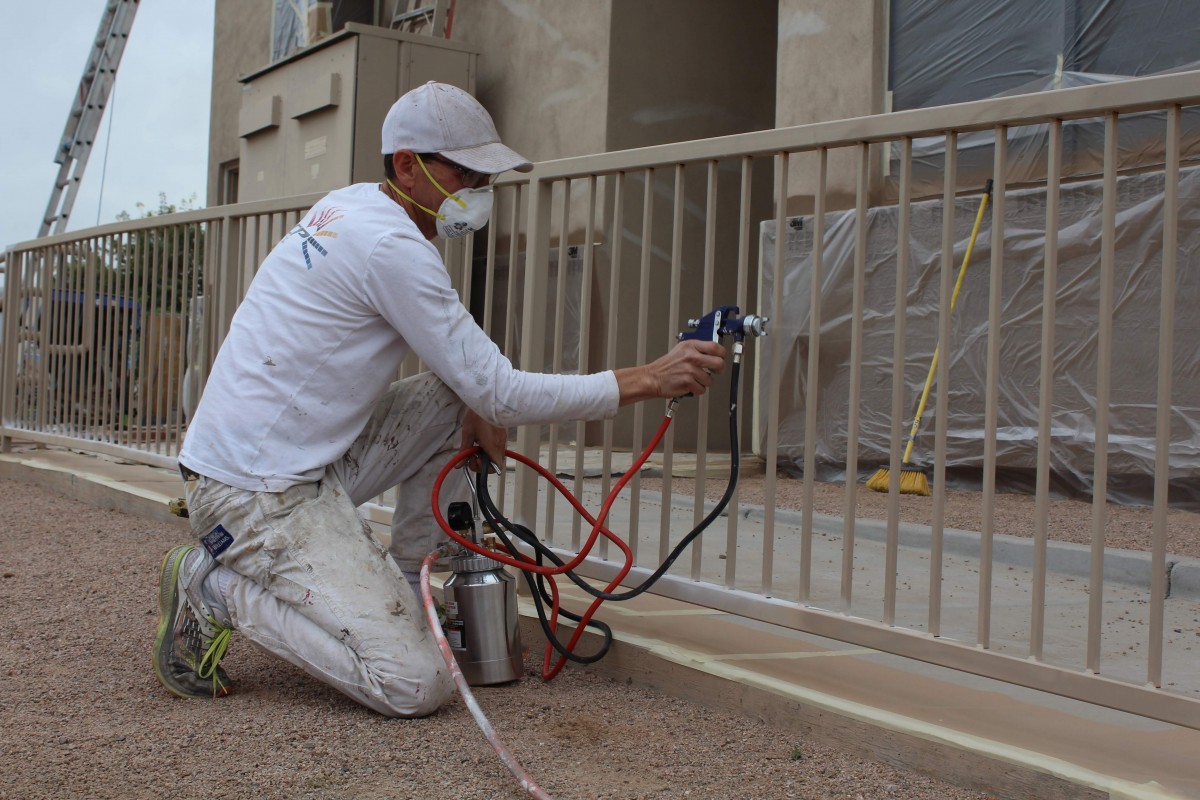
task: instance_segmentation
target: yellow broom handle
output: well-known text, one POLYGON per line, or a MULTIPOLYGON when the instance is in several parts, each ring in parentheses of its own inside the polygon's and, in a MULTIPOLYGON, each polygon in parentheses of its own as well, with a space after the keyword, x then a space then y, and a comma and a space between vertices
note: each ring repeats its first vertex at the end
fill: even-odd
MULTIPOLYGON (((959 271, 953 291, 950 306, 950 314, 953 314, 978 233, 981 227, 982 221, 992 188, 993 182, 989 178, 983 194, 963 261, 959 271)), ((940 347, 940 342, 935 348, 929 370, 915 415, 902 461, 904 465, 909 462, 917 433, 927 404, 938 362, 940 347)))

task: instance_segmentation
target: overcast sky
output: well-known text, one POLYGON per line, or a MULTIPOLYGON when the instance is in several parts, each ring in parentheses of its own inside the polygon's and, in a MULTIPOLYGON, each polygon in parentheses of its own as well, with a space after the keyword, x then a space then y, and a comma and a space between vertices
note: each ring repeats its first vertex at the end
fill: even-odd
MULTIPOLYGON (((212 0, 140 0, 108 109, 102 121, 69 222, 68 231, 112 222, 121 210, 141 217, 137 202, 156 210, 160 191, 175 205, 195 194, 195 207, 205 206, 213 24, 212 0)), ((3 190, 0 194, 0 248, 36 238, 59 167, 53 159, 107 0, 55 0, 51 2, 5 2, 5 20, 8 32, 0 49, 0 67, 7 109, 0 127, 0 158, 3 190)))

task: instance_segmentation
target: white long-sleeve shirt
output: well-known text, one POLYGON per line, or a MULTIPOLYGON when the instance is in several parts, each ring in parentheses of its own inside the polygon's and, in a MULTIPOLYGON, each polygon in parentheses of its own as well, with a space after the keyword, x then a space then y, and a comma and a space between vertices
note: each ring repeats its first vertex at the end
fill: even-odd
POLYGON ((319 479, 326 466, 342 456, 363 427, 403 358, 412 350, 478 415, 500 426, 612 417, 620 404, 615 374, 555 375, 518 371, 476 324, 456 293, 439 255, 401 208, 373 184, 358 184, 332 192, 311 209, 264 260, 235 316, 214 365, 178 458, 192 470, 241 489, 272 492, 319 479))

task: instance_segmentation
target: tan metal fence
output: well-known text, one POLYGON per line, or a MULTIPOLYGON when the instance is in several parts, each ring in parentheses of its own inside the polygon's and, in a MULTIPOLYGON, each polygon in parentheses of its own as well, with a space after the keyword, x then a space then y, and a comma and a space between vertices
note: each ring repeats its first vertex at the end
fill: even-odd
MULTIPOLYGON (((1181 244, 1181 175, 1198 154, 1193 115, 1200 100, 1200 74, 1194 72, 541 163, 531 174, 501 181, 489 234, 450 248, 446 256, 457 285, 486 329, 524 369, 586 372, 645 362, 668 350, 687 319, 724 304, 771 317, 771 335, 750 344, 737 410, 746 471, 761 471, 762 498, 733 502, 726 516, 655 587, 656 592, 732 613, 1200 729, 1200 678, 1180 630, 1195 631, 1194 603, 1168 594, 1169 488, 1197 477, 1198 467, 1172 431, 1180 400, 1173 369, 1180 325, 1179 293, 1197 267, 1181 244), (1153 208, 1158 306, 1142 357, 1155 375, 1148 430, 1153 536, 1137 578, 1114 580, 1106 492, 1097 491, 1091 506, 1092 539, 1081 569, 1064 578, 1049 503, 1055 471, 1055 351, 1074 335, 1056 320, 1060 218, 1065 187, 1094 180, 1101 199, 1093 248, 1099 266, 1083 277, 1097 288, 1093 406, 1080 412, 1088 430, 1092 486, 1110 486, 1113 414, 1119 178, 1161 173, 1161 199, 1153 208), (916 515, 898 494, 902 447, 915 400, 906 369, 920 361, 911 340, 954 341, 950 305, 959 258, 955 202, 974 204, 984 176, 995 180, 982 301, 977 436, 965 446, 951 414, 951 358, 940 359, 923 442, 929 445, 933 495, 916 515), (998 448, 1007 407, 1005 268, 1024 233, 1005 229, 1008 205, 1025 190, 1039 191, 1046 210, 1037 256, 1041 297, 1027 320, 1036 332, 1029 439, 1036 504, 1025 521, 1027 562, 1004 561, 1015 540, 995 526, 996 491, 1008 458, 998 448), (908 245, 921 202, 941 214, 930 330, 910 320, 916 268, 908 245), (964 446, 979 463, 978 532, 946 527, 947 465, 964 446), (835 328, 828 302, 837 220, 849 220, 844 320, 835 328), (885 514, 864 514, 857 477, 880 465, 892 476, 885 514), (895 211, 895 256, 870 267, 869 218, 895 211), (814 512, 818 479, 831 469, 845 477, 840 516, 814 512), (800 232, 813 243, 801 271, 785 269, 800 232), (1114 645, 1111 620, 1139 620, 1134 637, 1114 645), (880 418, 889 443, 882 458, 867 443, 880 418), (869 350, 885 310, 887 355, 869 350), (801 475, 798 509, 781 504, 795 474, 801 475)), ((3 435, 169 464, 229 320, 259 261, 316 198, 304 197, 191 212, 28 242, 9 251, 5 294, 3 435)), ((613 528, 628 531, 640 581, 706 512, 729 464, 726 382, 706 396, 683 401, 651 472, 634 476, 613 517, 613 528)), ((575 493, 594 506, 654 430, 660 410, 643 403, 604 423, 521 429, 515 448, 570 476, 575 493)), ((497 499, 557 548, 577 549, 585 529, 530 473, 498 480, 497 499)), ((602 550, 584 569, 594 579, 610 579, 620 567, 602 550)), ((387 495, 366 510, 386 517, 387 495)))

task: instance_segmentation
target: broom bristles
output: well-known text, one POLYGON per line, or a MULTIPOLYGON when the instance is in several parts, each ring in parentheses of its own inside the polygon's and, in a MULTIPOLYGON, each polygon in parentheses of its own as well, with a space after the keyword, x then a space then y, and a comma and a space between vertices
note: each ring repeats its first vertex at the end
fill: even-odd
POLYGON ((889 491, 890 475, 890 470, 887 468, 880 468, 865 484, 866 487, 875 491, 885 493, 889 491))
POLYGON ((924 471, 915 469, 905 470, 901 469, 900 494, 909 494, 923 496, 931 496, 928 480, 924 471))
MULTIPOLYGON (((899 493, 923 496, 931 496, 928 479, 924 471, 918 468, 901 468, 900 477, 899 493)), ((890 469, 885 467, 878 470, 866 483, 866 487, 878 492, 887 493, 890 487, 890 469)))

